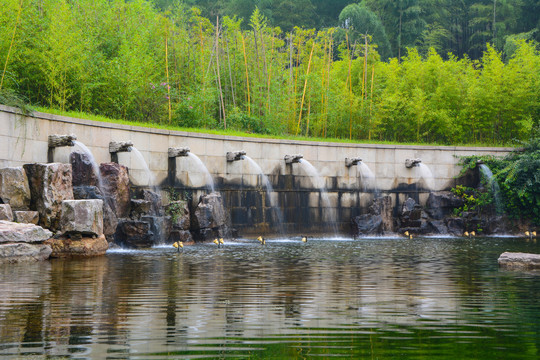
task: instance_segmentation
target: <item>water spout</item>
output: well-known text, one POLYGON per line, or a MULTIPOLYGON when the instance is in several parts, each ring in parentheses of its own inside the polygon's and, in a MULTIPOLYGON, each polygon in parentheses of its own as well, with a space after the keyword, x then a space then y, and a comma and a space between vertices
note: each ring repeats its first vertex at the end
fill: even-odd
POLYGON ((189 147, 171 148, 173 147, 169 148, 168 149, 168 156, 169 158, 184 157, 188 156, 189 151, 190 153, 190 149, 189 147))
POLYGON ((421 160, 421 159, 416 158, 418 159, 407 159, 405 160, 405 164, 406 168, 411 168, 415 167, 420 166, 421 160))
POLYGON ((48 150, 47 159, 48 163, 54 162, 54 149, 58 147, 62 147, 69 146, 71 147, 75 145, 74 141, 78 138, 74 134, 68 135, 62 135, 54 134, 48 136, 48 150))
POLYGON ((361 161, 362 163, 362 159, 358 157, 354 157, 356 158, 345 158, 345 166, 347 167, 351 167, 355 165, 358 165, 361 161))
POLYGON ((495 210, 497 214, 501 214, 503 211, 503 207, 502 200, 500 192, 500 188, 492 172, 487 165, 486 166, 483 162, 479 163, 477 162, 479 169, 485 180, 487 184, 490 188, 494 198, 495 210))
POLYGON ((304 156, 300 154, 296 154, 294 155, 285 155, 284 159, 286 164, 299 163, 300 161, 303 157, 304 156))
POLYGON ((131 152, 133 147, 133 145, 132 141, 111 141, 109 144, 109 152, 111 155, 111 162, 119 163, 118 162, 118 157, 117 153, 120 152, 131 152))
POLYGON ((227 162, 232 162, 242 160, 244 160, 244 155, 245 157, 246 153, 244 150, 239 150, 241 151, 235 151, 227 152, 226 155, 227 162))

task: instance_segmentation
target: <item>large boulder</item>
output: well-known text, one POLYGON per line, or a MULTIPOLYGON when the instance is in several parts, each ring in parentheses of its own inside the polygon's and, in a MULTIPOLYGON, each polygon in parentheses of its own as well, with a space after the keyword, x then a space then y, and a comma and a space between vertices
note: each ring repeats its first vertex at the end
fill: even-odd
POLYGON ((0 204, 0 220, 11 221, 13 221, 14 216, 11 208, 9 204, 0 204))
POLYGON ((118 223, 118 219, 115 213, 109 204, 109 199, 104 197, 100 189, 96 186, 75 186, 73 190, 75 199, 83 200, 94 199, 98 199, 103 200, 103 232, 106 236, 111 242, 116 230, 116 228, 118 223))
POLYGON ((15 211, 13 212, 14 216, 14 221, 18 223, 24 223, 33 224, 37 225, 39 221, 39 213, 36 211, 15 211))
POLYGON ((131 199, 131 203, 130 210, 131 208, 130 218, 135 219, 133 220, 139 219, 143 216, 147 216, 151 215, 151 211, 152 207, 151 202, 146 200, 140 199, 131 199))
POLYGON ((13 243, 8 244, 0 244, 0 263, 6 262, 10 263, 26 261, 40 261, 48 259, 52 251, 51 247, 47 245, 43 244, 14 243, 13 243))
POLYGON ((227 219, 223 204, 223 200, 220 194, 215 192, 213 193, 207 194, 200 197, 200 200, 194 212, 193 217, 192 229, 196 230, 203 229, 215 229, 227 225, 227 219))
POLYGON ((31 198, 31 194, 27 175, 25 171, 22 167, 10 167, 6 168, 0 169, 0 202, 10 205, 13 210, 25 210, 29 209, 31 198))
POLYGON ((439 192, 431 192, 426 203, 426 211, 432 218, 437 220, 441 220, 446 217, 453 214, 454 210, 455 209, 463 206, 463 200, 455 195, 449 191, 441 191, 439 192))
POLYGON ((498 257, 498 262, 500 266, 509 268, 540 269, 540 254, 519 253, 505 252, 498 257))
POLYGON ((88 155, 79 151, 73 151, 70 155, 70 162, 72 166, 73 180, 73 186, 98 186, 99 182, 94 166, 97 168, 92 159, 90 159, 88 155))
POLYGON ((393 231, 392 200, 390 196, 382 196, 373 200, 372 204, 368 207, 368 213, 353 218, 352 220, 353 232, 357 235, 380 235, 393 231))
POLYGON ((103 188, 104 194, 117 218, 125 218, 129 216, 130 210, 130 187, 128 170, 125 166, 114 163, 102 163, 100 166, 100 171, 102 178, 103 188))
POLYGON ((52 237, 52 232, 41 227, 33 224, 25 224, 17 223, 6 221, 0 221, 0 243, 14 243, 18 242, 31 243, 42 242, 52 237))
POLYGON ((89 237, 96 236, 101 236, 103 233, 103 200, 94 199, 92 200, 67 200, 62 202, 62 211, 60 223, 60 228, 62 233, 70 236, 75 234, 89 237))
POLYGON ((59 229, 62 202, 65 200, 73 200, 72 172, 70 164, 57 163, 41 164, 36 163, 34 164, 25 164, 24 168, 28 176, 31 195, 31 209, 38 211, 40 215, 40 220, 39 224, 54 231, 59 229))
POLYGON ((128 220, 120 220, 117 227, 114 237, 114 240, 118 245, 130 248, 147 248, 154 245, 154 235, 151 231, 151 227, 150 223, 144 221, 128 220))
POLYGON ((143 216, 140 221, 148 222, 150 225, 150 231, 152 234, 152 240, 153 244, 164 244, 168 240, 171 229, 171 223, 170 218, 161 216, 143 216))
POLYGON ((190 231, 186 230, 173 229, 170 233, 167 242, 170 243, 178 242, 179 241, 185 243, 192 243, 193 239, 192 235, 190 231))
POLYGON ((90 257, 104 255, 108 248, 108 243, 104 235, 98 236, 100 237, 90 238, 84 237, 79 240, 75 240, 63 238, 57 239, 50 239, 44 243, 49 245, 52 250, 51 257, 55 258, 78 257, 90 257))

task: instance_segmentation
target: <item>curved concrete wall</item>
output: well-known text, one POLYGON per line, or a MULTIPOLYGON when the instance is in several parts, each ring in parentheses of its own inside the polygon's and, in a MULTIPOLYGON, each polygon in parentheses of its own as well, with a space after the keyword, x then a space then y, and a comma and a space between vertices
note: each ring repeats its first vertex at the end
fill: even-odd
MULTIPOLYGON (((373 185, 363 179, 359 166, 345 167, 345 157, 360 157, 376 177, 375 186, 382 192, 392 194, 395 207, 413 192, 422 203, 427 197, 426 191, 448 189, 455 185, 455 178, 461 169, 456 164, 460 155, 503 155, 513 149, 503 148, 354 144, 251 138, 193 133, 115 124, 37 113, 30 117, 20 116, 14 108, 0 106, 0 167, 17 166, 26 163, 47 161, 47 142, 49 134, 73 134, 90 149, 98 163, 111 161, 108 142, 130 140, 144 157, 158 184, 167 185, 168 160, 167 153, 169 147, 187 147, 202 160, 212 175, 218 191, 222 191, 234 225, 244 233, 267 231, 274 226, 262 181, 256 168, 245 161, 227 162, 225 156, 228 151, 244 150, 260 167, 270 180, 275 190, 272 195, 279 204, 289 231, 324 231, 329 229, 325 212, 321 210, 322 198, 317 185, 301 164, 285 164, 284 156, 288 154, 302 154, 318 171, 328 191, 328 198, 337 215, 340 229, 346 232, 351 217, 360 213, 372 198, 373 185), (411 169, 405 168, 405 159, 420 158, 433 175, 431 180, 417 167, 411 169)), ((177 168, 175 186, 186 191, 195 191, 195 197, 206 187, 205 175, 191 158, 180 157, 175 160, 177 168)), ((146 186, 150 182, 143 166, 132 153, 118 153, 118 163, 128 166, 133 185, 146 186)), ((57 148, 54 154, 54 161, 67 162, 71 148, 57 148)))

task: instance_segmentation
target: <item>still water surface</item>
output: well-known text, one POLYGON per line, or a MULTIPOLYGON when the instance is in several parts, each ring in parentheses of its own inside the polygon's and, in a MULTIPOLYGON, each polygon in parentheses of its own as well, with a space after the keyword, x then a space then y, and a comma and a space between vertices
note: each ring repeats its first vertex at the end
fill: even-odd
POLYGON ((238 241, 219 249, 213 244, 186 247, 180 255, 172 248, 159 248, 142 251, 110 251, 105 257, 83 260, 55 260, 40 263, 0 265, 0 358, 146 359, 247 358, 275 359, 338 358, 395 359, 540 359, 540 273, 498 269, 497 258, 504 251, 540 252, 540 244, 515 238, 435 239, 378 239, 353 240, 270 240, 264 248, 255 241, 238 241))

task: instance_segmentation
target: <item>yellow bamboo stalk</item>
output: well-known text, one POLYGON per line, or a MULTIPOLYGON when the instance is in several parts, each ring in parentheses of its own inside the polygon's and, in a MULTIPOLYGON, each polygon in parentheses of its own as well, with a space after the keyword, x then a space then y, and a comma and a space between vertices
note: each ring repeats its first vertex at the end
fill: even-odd
POLYGON ((250 94, 249 79, 247 62, 246 49, 245 45, 245 41, 242 32, 241 35, 242 43, 243 47, 243 51, 245 67, 246 78, 247 90, 248 102, 247 100, 248 112, 248 116, 250 116, 250 94))
POLYGON ((349 131, 350 139, 352 139, 352 77, 351 73, 352 61, 352 56, 350 53, 350 49, 348 35, 347 33, 346 36, 347 46, 349 59, 348 68, 348 72, 349 94, 349 131))
POLYGON ((17 16, 16 22, 14 27, 11 41, 4 67, 1 80, 0 81, 0 89, 2 88, 5 75, 6 72, 9 59, 13 45, 16 32, 19 22, 22 11, 23 4, 23 0, 21 0, 17 16))
POLYGON ((368 139, 371 140, 371 133, 372 129, 371 125, 372 119, 372 112, 373 96, 374 78, 375 67, 376 66, 372 65, 372 74, 371 85, 370 104, 370 118, 369 120, 370 124, 368 136, 368 139))
POLYGON ((307 86, 309 73, 310 71, 311 63, 315 45, 315 41, 313 41, 313 43, 308 63, 308 69, 307 67, 306 77, 304 85, 303 93, 302 97, 300 110, 299 115, 299 119, 297 127, 296 135, 298 135, 302 118, 302 113, 305 97, 307 86))
MULTIPOLYGON (((204 59, 204 44, 202 28, 202 24, 199 24, 200 35, 201 53, 201 57, 200 61, 201 65, 201 72, 202 90, 203 95, 205 92, 205 82, 204 59)), ((205 117, 206 113, 206 109, 205 102, 204 100, 202 101, 203 105, 203 114, 205 117)))

